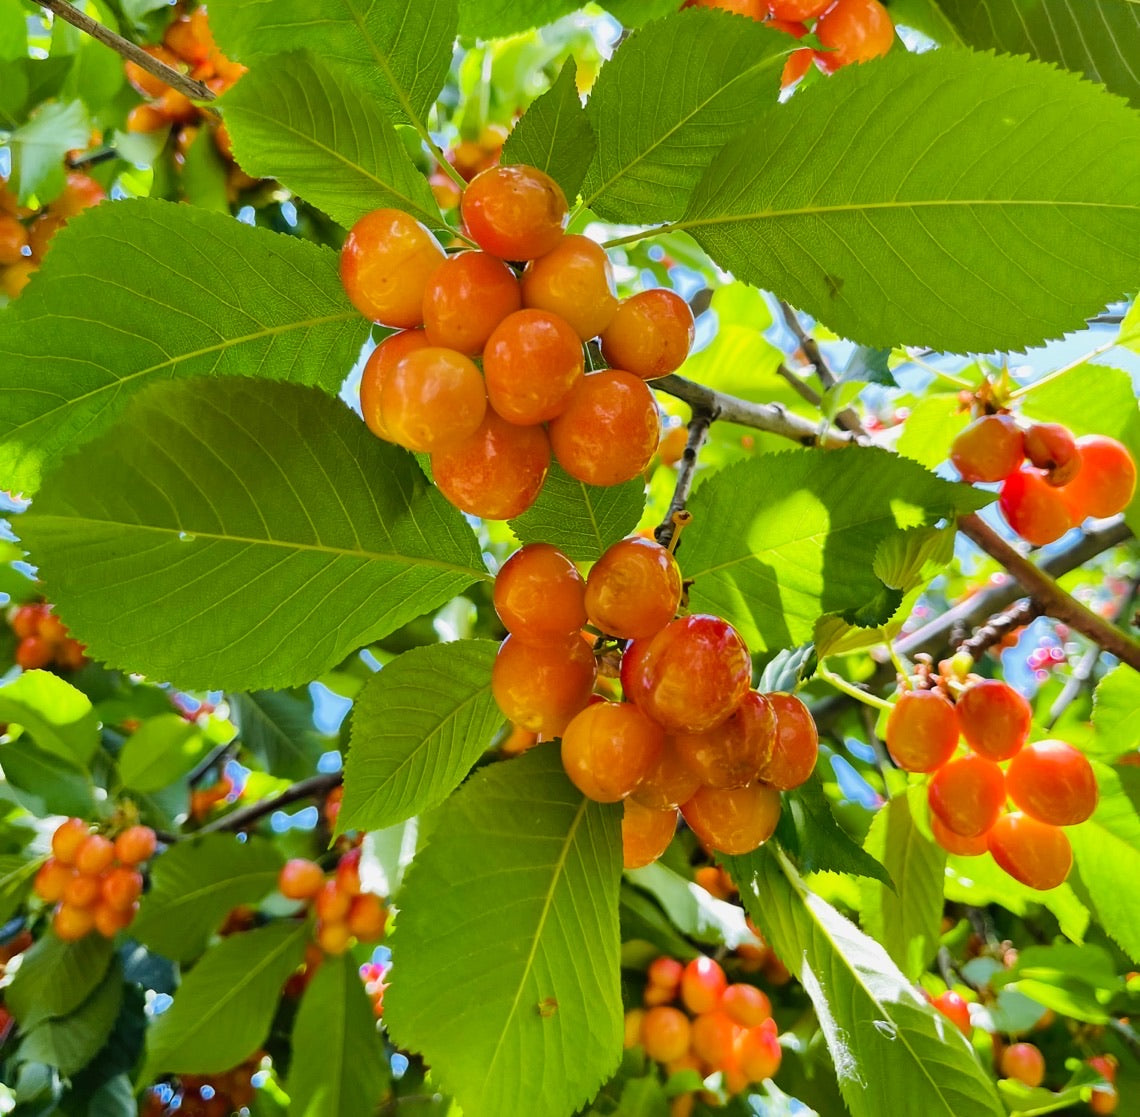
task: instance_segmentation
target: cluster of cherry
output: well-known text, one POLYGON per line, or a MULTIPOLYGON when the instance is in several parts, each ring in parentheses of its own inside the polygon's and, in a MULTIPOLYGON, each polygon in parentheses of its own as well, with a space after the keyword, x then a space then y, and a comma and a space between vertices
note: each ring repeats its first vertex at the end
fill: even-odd
POLYGON ((179 1075, 176 1084, 150 1088, 140 1110, 140 1117, 164 1117, 175 1114, 179 1117, 230 1117, 234 1114, 248 1113, 255 1100, 256 1091, 253 1080, 265 1056, 264 1052, 257 1051, 240 1065, 222 1073, 209 1076, 185 1074, 179 1075))
POLYGON ((1095 775, 1087 758, 1070 744, 1055 739, 1028 743, 1033 711, 1024 697, 1003 681, 956 674, 945 666, 943 675, 919 679, 930 688, 903 690, 886 721, 886 744, 893 761, 905 771, 932 774, 927 791, 934 839, 948 852, 968 857, 990 852, 1000 867, 1016 880, 1039 891, 1057 887, 1066 879, 1072 862, 1071 844, 1061 827, 1079 824, 1091 816, 1099 797, 1095 775), (969 749, 958 755, 960 736, 964 737, 969 749), (1007 812, 1007 797, 1017 809, 1007 812))
POLYGON ((369 357, 361 382, 361 412, 370 429, 380 437, 431 456, 432 476, 443 495, 462 511, 488 519, 510 519, 533 504, 546 479, 552 455, 571 476, 590 485, 609 486, 633 479, 646 468, 658 446, 661 426, 657 404, 645 381, 673 372, 687 358, 695 323, 689 305, 669 289, 652 289, 618 302, 606 251, 587 237, 564 234, 569 209, 560 187, 545 173, 525 165, 494 166, 477 175, 461 195, 464 230, 479 249, 448 256, 431 232, 404 211, 376 210, 353 225, 341 253, 341 277, 350 300, 367 317, 399 331, 386 338, 369 357), (585 344, 600 336, 600 352, 610 367, 587 372, 585 344))
POLYGON ((8 618, 10 626, 19 640, 15 652, 15 663, 27 671, 53 666, 61 670, 77 670, 86 664, 85 647, 70 636, 68 630, 46 603, 32 603, 14 607, 8 618))

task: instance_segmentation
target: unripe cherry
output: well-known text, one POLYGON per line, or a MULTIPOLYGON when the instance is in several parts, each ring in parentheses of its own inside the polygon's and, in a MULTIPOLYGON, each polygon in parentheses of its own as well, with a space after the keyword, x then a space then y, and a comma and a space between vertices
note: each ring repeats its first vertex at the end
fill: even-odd
POLYGON ((692 312, 685 300, 668 288, 654 288, 634 295, 622 301, 601 336, 603 356, 611 367, 625 370, 645 380, 654 379, 676 371, 686 359, 693 342, 695 326, 692 312))
POLYGON ((660 987, 669 993, 669 999, 673 999, 679 992, 681 981, 683 976, 684 966, 679 960, 668 956, 660 956, 650 963, 646 972, 647 979, 650 984, 660 987))

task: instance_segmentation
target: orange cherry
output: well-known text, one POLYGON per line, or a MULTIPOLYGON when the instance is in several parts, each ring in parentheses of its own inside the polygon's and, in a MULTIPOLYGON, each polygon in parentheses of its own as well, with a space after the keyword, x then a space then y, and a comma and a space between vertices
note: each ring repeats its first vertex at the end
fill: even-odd
POLYGON ((599 335, 609 324, 618 308, 611 265, 605 250, 593 240, 581 235, 565 235, 551 251, 528 264, 521 281, 522 297, 524 306, 548 311, 560 316, 575 330, 581 340, 587 341, 599 335))
POLYGON ((624 800, 621 831, 622 835, 623 867, 628 870, 642 867, 652 863, 665 852, 675 833, 677 818, 676 808, 656 810, 645 807, 631 797, 624 800))
POLYGON ((585 583, 575 564, 561 551, 549 544, 533 543, 525 545, 508 558, 496 577, 493 593, 493 603, 498 616, 509 632, 530 643, 561 642, 575 635, 586 624, 585 583))
POLYGON ((574 636, 561 643, 528 644, 514 636, 508 636, 501 645, 492 670, 492 692, 501 711, 511 722, 548 737, 561 735, 574 716, 586 707, 596 679, 596 666, 591 647, 579 636, 574 636))
POLYGON ((634 295, 620 303, 611 321, 601 335, 603 356, 612 367, 630 372, 646 380, 654 379, 676 371, 687 357, 693 341, 695 329, 693 314, 686 301, 668 288, 655 288, 634 295))
POLYGON ((1066 879, 1072 863, 1072 848, 1062 829, 1037 820, 1021 812, 1000 816, 987 835, 988 848, 999 866, 1015 879, 1031 888, 1044 891, 1057 887, 1066 879))
POLYGON ((426 334, 431 345, 451 348, 470 356, 479 355, 498 325, 522 306, 519 282, 511 270, 501 259, 483 252, 469 251, 449 257, 432 272, 424 289, 423 315, 426 334))
POLYGON ((554 250, 562 237, 569 211, 565 196, 556 182, 542 171, 525 165, 493 166, 475 176, 464 192, 460 207, 463 222, 471 237, 486 251, 506 260, 519 261, 534 259, 554 250))
POLYGON ((950 759, 957 747, 959 736, 959 726, 954 706, 939 692, 929 691, 902 691, 889 715, 886 728, 886 746, 893 760, 903 770, 911 772, 930 772, 940 767, 950 759))
POLYGON ((429 453, 461 444, 479 429, 487 410, 487 394, 483 378, 474 362, 455 350, 429 346, 414 347, 394 365, 381 386, 380 407, 383 423, 396 443, 410 449, 429 453))
POLYGON ((562 733, 561 754, 563 765, 571 780, 585 796, 599 802, 616 802, 626 797, 640 785, 657 764, 664 746, 664 730, 632 704, 604 701, 589 705, 573 717, 562 733))
POLYGON ((363 370, 360 387, 360 400, 362 417, 373 434, 387 441, 395 441, 383 418, 382 400, 383 385, 391 376, 397 364, 406 356, 429 345, 425 331, 421 329, 399 331, 384 339, 370 355, 363 370))
POLYGON ((813 773, 818 755, 818 732, 810 712, 805 704, 793 694, 778 692, 766 696, 775 720, 774 744, 766 760, 761 766, 758 777, 763 782, 780 790, 789 790, 801 786, 813 773))
POLYGON ((781 811, 780 793, 773 788, 757 783, 742 788, 722 789, 702 787, 680 808, 684 819, 704 845, 727 854, 741 854, 750 852, 769 839, 775 830, 781 811))
POLYGON ((572 391, 583 377, 584 361, 581 340, 570 324, 557 315, 544 310, 523 309, 509 315, 500 322, 487 341, 483 356, 483 366, 488 397, 493 408, 503 418, 520 425, 532 425, 554 419, 564 411, 572 391))
POLYGON ((673 619, 679 606, 682 589, 682 577, 677 561, 668 549, 653 541, 640 536, 631 536, 610 546, 592 568, 586 581, 585 606, 591 623, 605 633, 624 639, 652 636, 673 619))

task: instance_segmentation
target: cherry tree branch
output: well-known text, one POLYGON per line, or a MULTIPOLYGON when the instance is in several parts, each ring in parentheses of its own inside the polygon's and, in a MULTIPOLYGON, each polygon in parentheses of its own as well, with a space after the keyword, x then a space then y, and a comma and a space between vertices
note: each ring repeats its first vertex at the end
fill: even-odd
POLYGON ((246 829, 275 811, 300 800, 322 797, 342 782, 343 772, 321 774, 298 782, 276 796, 265 799, 233 812, 202 827, 189 836, 194 837, 213 832, 234 832, 246 829))
POLYGON ((208 87, 155 58, 144 50, 77 9, 65 0, 35 0, 39 5, 141 67, 175 90, 196 101, 213 101, 216 95, 208 87))
POLYGON ((968 653, 976 660, 992 646, 1001 642, 1009 634, 1030 623, 1043 613, 1042 607, 1035 599, 1025 598, 1016 602, 1003 611, 991 617, 969 637, 959 645, 959 650, 968 653))
POLYGON ((683 510, 691 492, 696 470, 698 454, 707 439, 713 416, 708 411, 694 408, 693 415, 688 427, 688 439, 679 464, 677 480, 669 507, 662 522, 655 530, 655 538, 659 544, 668 548, 678 528, 674 516, 683 510))

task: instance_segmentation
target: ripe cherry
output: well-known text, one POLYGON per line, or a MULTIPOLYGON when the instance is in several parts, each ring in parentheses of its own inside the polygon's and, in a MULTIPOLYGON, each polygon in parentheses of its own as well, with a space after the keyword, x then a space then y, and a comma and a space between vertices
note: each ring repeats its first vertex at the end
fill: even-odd
MULTIPOLYGON (((124 65, 125 76, 130 84, 141 94, 150 98, 160 97, 168 88, 163 80, 144 69, 136 62, 128 59, 124 65)), ((160 45, 148 45, 141 48, 150 56, 177 70, 185 71, 181 58, 168 48, 160 45)))
POLYGON ((1097 1085, 1092 1088, 1088 1102, 1090 1112, 1097 1115, 1110 1115, 1116 1112, 1119 1102, 1119 1094, 1116 1087, 1111 1085, 1097 1085))
POLYGON ((730 1016, 718 1008, 696 1015, 692 1023, 691 1049, 695 1055, 711 1068, 722 1069, 735 1064, 735 1049, 739 1027, 730 1016))
POLYGON ((1132 500, 1136 482, 1136 465, 1128 449, 1115 439, 1097 435, 1079 437, 1077 445, 1081 458, 1081 466, 1075 478, 1060 490, 1076 524, 1088 516, 1100 518, 1110 516, 1124 510, 1132 500))
POLYGON ((340 276, 349 300, 365 316, 392 328, 409 329, 422 325, 424 293, 429 277, 444 260, 443 248, 429 230, 408 214, 396 209, 378 209, 364 216, 352 227, 341 250, 340 276))
POLYGON ((652 636, 674 618, 680 602, 683 581, 678 564, 668 549, 653 541, 640 536, 631 536, 610 546, 592 568, 586 582, 585 605, 591 623, 605 633, 624 639, 652 636))
POLYGON ((632 795, 641 805, 657 810, 675 808, 692 797, 701 785, 700 778, 682 759, 673 738, 666 739, 659 761, 632 795))
POLYGON ((728 789, 701 788, 680 808, 685 821, 705 846, 731 855, 750 852, 770 838, 779 820, 781 805, 780 792, 763 784, 757 783, 742 788, 728 789))
POLYGON ((25 670, 35 670, 48 667, 55 659, 56 648, 52 642, 41 636, 36 635, 26 637, 18 643, 14 655, 15 663, 25 670))
POLYGON ((382 901, 374 894, 365 892, 353 897, 346 922, 349 933, 364 943, 372 943, 380 941, 383 937, 387 921, 387 911, 382 901))
POLYGON ((36 896, 47 903, 55 903, 62 900, 66 887, 75 874, 73 869, 54 858, 48 858, 36 873, 33 884, 33 890, 36 896))
POLYGON ((681 998, 686 1008, 695 1015, 710 1012, 719 1006, 721 998, 727 986, 727 979, 723 969, 713 958, 702 955, 685 964, 681 979, 681 998))
POLYGON ((1034 423, 1025 431, 1024 439, 1026 456, 1033 466, 1045 472, 1048 483, 1055 486, 1065 485, 1075 477, 1081 468, 1082 460, 1076 441, 1068 428, 1058 423, 1034 423))
POLYGON ((660 437, 660 416, 652 393, 641 379, 629 372, 608 369, 585 375, 578 381, 562 412, 550 425, 550 439, 556 459, 572 477, 587 484, 607 486, 630 480, 642 473, 652 458, 660 437))
POLYGON ((649 984, 659 987, 670 994, 668 999, 674 999, 679 992, 684 969, 684 965, 678 960, 668 956, 659 956, 647 967, 646 976, 649 984))
POLYGON ((903 770, 913 772, 930 772, 940 767, 949 760, 958 746, 959 726, 954 706, 937 691, 923 691, 904 691, 900 695, 888 717, 886 729, 886 746, 893 760, 903 770))
POLYGON ((52 927, 57 937, 64 942, 73 942, 83 938, 94 929, 95 925, 93 910, 88 907, 76 907, 63 903, 56 908, 52 920, 52 927))
POLYGON ((1051 486, 1042 473, 1026 465, 1005 478, 1000 492, 999 507, 1009 526, 1026 541, 1039 546, 1054 542, 1074 526, 1076 521, 1064 494, 1065 490, 1051 486))
POLYGON ((1044 740, 1027 745, 1011 760, 1006 775, 1006 783, 1010 797, 1019 809, 1036 820, 1056 826, 1076 825, 1087 820, 1095 809, 1098 799, 1098 789, 1095 774, 1090 763, 1082 753, 1067 743, 1059 740, 1044 740))
POLYGON ((642 867, 652 863, 664 853, 674 835, 678 816, 675 808, 656 810, 645 807, 632 798, 627 798, 624 802, 621 828, 623 856, 623 867, 628 870, 642 867))
POLYGON ((75 855, 75 865, 79 872, 88 875, 95 876, 105 871, 114 862, 114 845, 110 840, 99 834, 92 834, 80 845, 75 855))
POLYGON ((818 20, 813 29, 823 46, 831 49, 817 54, 820 65, 829 72, 851 63, 864 62, 888 53, 895 39, 894 27, 887 9, 877 0, 839 0, 818 20))
POLYGON ((381 392, 381 411, 384 424, 396 442, 412 450, 430 452, 455 446, 470 438, 480 426, 487 409, 486 387, 478 368, 469 358, 453 350, 430 346, 414 349, 397 362, 383 382, 381 392))
POLYGON ((777 1073, 782 1061, 782 1052, 778 1039, 777 1028, 774 1020, 768 1019, 757 1026, 749 1029, 741 1038, 737 1046, 737 1057, 742 1074, 751 1082, 761 1082, 771 1078, 777 1073))
POLYGON ((633 373, 646 381, 675 372, 687 357, 693 342, 695 326, 692 312, 685 300, 667 288, 654 288, 634 295, 621 302, 601 337, 603 356, 612 367, 633 373))
POLYGON ((1018 468, 1024 459, 1023 433, 1009 414, 981 415, 957 435, 951 446, 950 459, 964 481, 969 483, 1001 481, 1018 468))
POLYGON ((519 310, 522 304, 519 284, 510 268, 499 258, 482 252, 472 251, 449 257, 432 272, 425 287, 423 299, 423 318, 426 335, 432 345, 450 348, 470 356, 479 354, 498 325, 509 315, 519 310))
POLYGON ((963 856, 978 856, 988 851, 987 837, 985 833, 971 838, 967 838, 955 833, 943 824, 936 814, 931 816, 931 825, 933 836, 938 845, 948 853, 963 856))
POLYGON ((105 200, 107 195, 103 187, 89 175, 79 172, 72 172, 67 175, 65 187, 48 206, 50 213, 65 220, 78 214, 84 210, 105 200))
POLYGON ((106 873, 102 880, 100 895, 103 902, 110 908, 119 912, 131 911, 135 903, 142 893, 144 883, 142 876, 137 870, 123 866, 117 866, 106 873))
POLYGON ((584 360, 581 340, 571 326, 562 318, 545 310, 523 309, 509 315, 497 326, 487 342, 482 359, 488 397, 492 406, 501 417, 519 425, 532 425, 556 418, 564 409, 572 391, 583 376, 584 360))
POLYGON ((638 787, 655 767, 662 753, 665 737, 664 730, 631 703, 603 702, 588 705, 570 721, 562 734, 561 751, 563 765, 572 782, 589 798, 599 802, 616 802, 626 797, 638 787))
POLYGON ((663 432, 659 444, 657 453, 662 464, 669 466, 676 465, 682 458, 687 445, 688 437, 688 428, 682 425, 671 427, 663 432))
POLYGON ((755 780, 759 772, 770 762, 777 737, 777 718, 768 696, 751 689, 727 720, 710 730, 700 733, 677 733, 672 739, 673 745, 681 759, 705 786, 719 788, 740 788, 755 780))
POLYGON ((785 62, 781 75, 781 89, 786 89, 800 81, 809 70, 816 57, 815 51, 808 47, 804 47, 792 51, 785 62))
POLYGON ((473 435, 459 443, 432 454, 431 467, 435 483, 446 498, 461 511, 486 519, 505 520, 518 516, 533 504, 541 489, 549 469, 551 450, 546 431, 541 427, 520 427, 510 423, 488 409, 480 426, 473 435))
POLYGON ((738 1024, 745 1027, 759 1026, 764 1020, 771 1018, 771 1002, 767 995, 757 987, 743 983, 736 983, 727 986, 721 998, 720 1007, 738 1024))
POLYGON ((12 614, 9 623, 15 635, 21 639, 40 634, 40 629, 48 614, 47 606, 42 604, 26 604, 18 607, 12 614))
POLYGON ((28 236, 22 223, 14 217, 7 214, 0 213, 0 267, 18 263, 24 259, 23 250, 28 247, 28 236))
POLYGON ((793 694, 777 692, 767 696, 775 717, 775 738, 773 748, 766 762, 761 766, 758 778, 765 783, 780 790, 790 790, 800 786, 812 775, 818 755, 818 731, 810 712, 805 704, 793 694))
POLYGON ((344 920, 330 920, 321 922, 318 926, 316 934, 317 943, 325 953, 336 956, 344 954, 351 944, 352 934, 344 920))
POLYGON ((153 856, 157 847, 157 840, 154 830, 147 826, 135 825, 124 830, 114 839, 115 856, 124 865, 132 867, 147 861, 153 856))
POLYGON ((363 892, 360 871, 362 851, 361 846, 356 846, 345 853, 340 859, 337 864, 334 876, 338 889, 352 897, 360 896, 363 892))
POLYGON ((75 864, 77 854, 90 835, 90 830, 86 821, 78 818, 69 818, 58 827, 53 834, 51 842, 52 852, 57 862, 70 867, 75 864))
POLYGON ((76 874, 66 883, 62 899, 65 904, 78 908, 84 908, 91 907, 100 898, 102 877, 83 874, 76 874))
POLYGON ((469 234, 484 250, 506 260, 519 261, 535 259, 554 250, 562 237, 569 211, 565 196, 556 182, 542 171, 523 165, 494 166, 480 173, 470 182, 463 195, 460 208, 463 222, 469 234))
POLYGON ((523 305, 552 312, 568 322, 583 342, 598 336, 609 324, 618 308, 611 265, 607 254, 601 246, 587 237, 579 235, 567 235, 548 253, 534 260, 527 266, 521 281, 523 305))
POLYGON ((950 761, 935 772, 928 786, 928 800, 933 814, 954 834, 968 838, 976 838, 988 832, 1004 808, 1006 795, 1004 774, 995 762, 974 753, 950 761))
POLYGON ((1027 740, 1032 720, 1032 710, 1027 700, 1016 690, 1000 680, 982 679, 969 684, 958 698, 956 708, 960 729, 970 747, 977 753, 995 761, 1008 760, 1018 752, 1027 740))
POLYGON ((1003 1050, 1000 1060, 1000 1070, 1003 1077, 1015 1079, 1032 1088, 1040 1086, 1045 1076, 1045 1060, 1040 1050, 1032 1044, 1021 1042, 1010 1045, 1003 1050))
POLYGON ((775 19, 800 21, 813 19, 821 15, 835 0, 768 0, 768 9, 775 19))
POLYGON ((330 924, 341 923, 347 918, 353 899, 351 895, 337 887, 336 881, 330 880, 322 884, 315 898, 315 910, 318 917, 321 921, 330 924))
POLYGON ((559 643, 528 644, 514 636, 508 636, 501 645, 492 670, 492 692, 503 714, 512 722, 546 736, 559 736, 577 713, 586 707, 596 678, 595 660, 589 645, 578 635, 559 643))
POLYGON ((395 441, 384 420, 382 406, 382 392, 385 381, 390 378, 396 366, 404 357, 417 350, 427 348, 429 344, 425 331, 421 329, 399 331, 384 339, 370 355, 363 370, 360 387, 360 400, 362 416, 372 433, 388 441, 395 441))
POLYGON ((137 910, 138 904, 134 903, 124 910, 116 908, 105 902, 99 902, 91 910, 94 928, 103 937, 110 939, 130 924, 137 910))
POLYGON ((509 632, 530 643, 561 642, 575 635, 586 624, 585 583, 576 566, 563 552, 547 543, 532 543, 524 546, 510 556, 499 571, 494 584, 493 603, 498 616, 509 632))
POLYGON ((670 1006, 660 1005, 647 1010, 642 1021, 641 1042, 649 1057, 660 1062, 668 1062, 681 1057, 689 1050, 691 1030, 689 1018, 679 1009, 670 1006))
POLYGON ((287 861, 280 871, 278 879, 278 889, 285 898, 295 900, 309 900, 314 898, 325 884, 325 874, 319 865, 309 859, 295 858, 287 861))
POLYGON ((1066 878, 1072 863, 1072 849, 1067 837, 1062 829, 1039 821, 1020 811, 1000 816, 987 835, 988 847, 998 865, 1015 879, 1031 888, 1042 891, 1058 887, 1066 878))
POLYGON ((934 1008, 949 1020, 968 1038, 972 1035, 972 1027, 968 1004, 960 995, 952 990, 948 990, 933 998, 931 1002, 934 1008))

